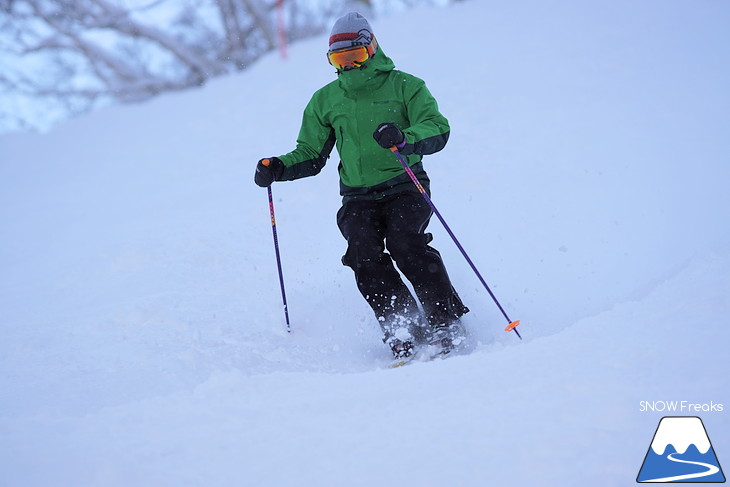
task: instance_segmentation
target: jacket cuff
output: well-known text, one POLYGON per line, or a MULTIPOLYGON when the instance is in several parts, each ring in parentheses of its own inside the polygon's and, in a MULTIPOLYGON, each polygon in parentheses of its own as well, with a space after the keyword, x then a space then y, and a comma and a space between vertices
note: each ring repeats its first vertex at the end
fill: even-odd
POLYGON ((414 154, 415 147, 414 144, 406 143, 401 144, 403 145, 402 146, 398 146, 400 154, 407 156, 408 155, 414 154))

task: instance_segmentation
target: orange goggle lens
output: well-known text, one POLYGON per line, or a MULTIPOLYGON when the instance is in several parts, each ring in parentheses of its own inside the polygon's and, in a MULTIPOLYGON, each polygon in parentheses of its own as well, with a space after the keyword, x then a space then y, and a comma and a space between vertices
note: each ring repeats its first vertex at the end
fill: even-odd
POLYGON ((345 49, 328 53, 328 59, 331 65, 332 65, 339 69, 345 69, 358 67, 368 60, 370 56, 367 48, 363 46, 345 49))
POLYGON ((359 67, 369 59, 374 54, 378 44, 374 38, 369 46, 361 46, 333 51, 327 53, 329 63, 339 69, 345 70, 359 67))

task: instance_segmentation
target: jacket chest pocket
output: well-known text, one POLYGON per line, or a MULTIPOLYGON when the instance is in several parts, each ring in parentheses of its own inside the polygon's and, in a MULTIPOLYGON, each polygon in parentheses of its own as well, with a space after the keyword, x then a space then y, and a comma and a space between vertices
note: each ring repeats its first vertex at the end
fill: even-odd
POLYGON ((337 143, 337 150, 341 153, 343 145, 347 142, 347 138, 353 138, 357 129, 356 120, 356 107, 354 102, 339 103, 333 106, 329 114, 329 121, 335 132, 337 143))
POLYGON ((377 100, 372 102, 370 110, 375 127, 384 122, 394 123, 402 129, 406 128, 410 125, 406 108, 404 102, 397 100, 377 100))

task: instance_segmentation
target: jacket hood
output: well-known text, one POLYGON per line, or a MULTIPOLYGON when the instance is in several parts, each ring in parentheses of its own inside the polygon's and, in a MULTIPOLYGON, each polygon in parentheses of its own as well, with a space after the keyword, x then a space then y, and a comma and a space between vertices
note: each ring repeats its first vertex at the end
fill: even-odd
POLYGON ((337 70, 338 80, 340 85, 346 92, 359 90, 365 88, 372 89, 378 87, 384 80, 383 75, 395 69, 395 65, 379 45, 377 50, 373 57, 366 62, 359 68, 346 71, 342 70, 337 70), (382 79, 379 84, 380 77, 382 79))

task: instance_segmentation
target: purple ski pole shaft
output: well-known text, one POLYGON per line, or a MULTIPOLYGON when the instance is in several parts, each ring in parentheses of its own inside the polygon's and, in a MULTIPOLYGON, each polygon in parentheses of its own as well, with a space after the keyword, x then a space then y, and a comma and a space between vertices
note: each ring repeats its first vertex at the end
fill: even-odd
POLYGON ((497 306, 509 324, 505 331, 514 331, 521 340, 522 338, 516 327, 519 325, 519 321, 512 321, 507 314, 465 250, 442 216, 421 184, 397 148, 394 145, 390 150, 394 153, 408 175, 428 204, 456 245, 470 266, 497 306))
POLYGON ((274 209, 273 198, 271 186, 267 186, 270 212, 273 236, 276 258, 280 285, 283 304, 286 323, 287 328, 287 332, 291 332, 287 301, 286 296, 279 248, 274 209))

